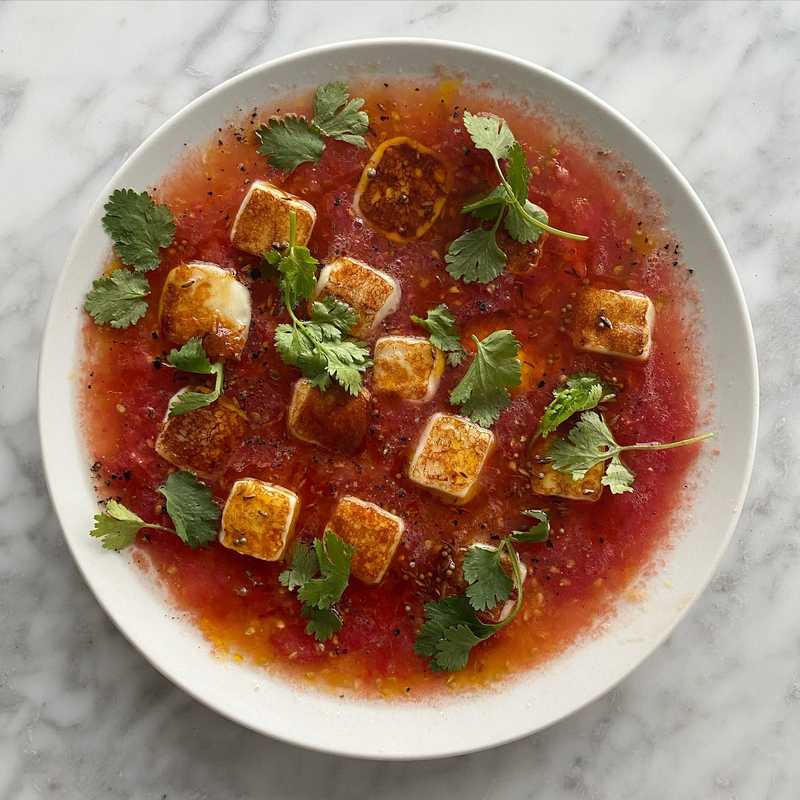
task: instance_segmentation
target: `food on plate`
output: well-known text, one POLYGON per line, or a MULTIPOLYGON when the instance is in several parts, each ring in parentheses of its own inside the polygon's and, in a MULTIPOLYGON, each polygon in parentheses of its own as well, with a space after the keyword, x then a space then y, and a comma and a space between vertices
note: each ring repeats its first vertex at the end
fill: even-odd
POLYGON ((367 433, 368 425, 370 393, 364 388, 354 397, 336 386, 324 391, 307 379, 301 379, 296 382, 286 414, 288 432, 296 439, 342 453, 354 453, 360 448, 367 433))
POLYGON ((315 294, 317 298, 333 297, 347 304, 356 315, 356 321, 351 330, 352 335, 362 337, 368 335, 383 322, 385 318, 397 310, 401 299, 401 291, 397 282, 393 277, 354 258, 340 257, 325 265, 320 273, 315 294))
POLYGON ((267 181, 256 180, 250 186, 242 201, 231 228, 230 238, 233 245, 239 249, 259 257, 276 246, 280 246, 289 242, 290 226, 290 214, 294 212, 296 229, 296 242, 303 246, 307 244, 316 221, 316 210, 311 204, 280 189, 267 181))
POLYGON ((367 584, 378 584, 383 578, 396 551, 404 530, 404 523, 401 518, 381 508, 375 504, 352 496, 345 496, 339 499, 327 524, 326 529, 334 533, 351 546, 353 553, 351 568, 352 575, 367 584))
POLYGON ((377 147, 365 166, 354 195, 353 208, 371 224, 392 241, 403 243, 422 237, 434 223, 444 208, 449 188, 449 177, 446 164, 433 150, 408 137, 402 136, 386 140, 377 147))
POLYGON ((243 554, 268 561, 277 561, 282 558, 292 537, 300 506, 299 498, 295 493, 283 487, 252 478, 246 478, 235 481, 223 508, 219 540, 221 544, 243 554))
POLYGON ((376 392, 394 394, 405 400, 425 402, 431 400, 436 393, 445 367, 444 354, 427 339, 405 336, 385 336, 375 342, 374 355, 373 386, 376 392))
POLYGON ((436 494, 446 501, 461 504, 468 502, 478 490, 481 472, 494 446, 495 438, 491 431, 460 416, 438 412, 430 418, 420 435, 408 467, 408 477, 413 483, 436 494))
POLYGON ((593 144, 545 111, 493 96, 484 86, 386 80, 349 86, 337 81, 231 119, 147 192, 120 187, 108 199, 103 220, 112 248, 101 275, 88 287, 80 397, 92 474, 101 503, 91 534, 108 550, 130 549, 135 567, 152 573, 219 652, 342 694, 412 698, 429 692, 484 687, 543 663, 593 630, 668 541, 673 519, 691 503, 688 476, 701 444, 702 340, 691 276, 652 192, 617 156, 593 144))
POLYGON ((575 307, 574 325, 572 331, 573 342, 577 348, 591 352, 642 361, 646 361, 650 354, 655 313, 654 307, 650 298, 638 292, 587 288, 579 294, 575 307))
POLYGON ((200 338, 207 353, 212 358, 239 357, 247 341, 251 318, 251 304, 249 291, 233 274, 214 264, 203 262, 191 262, 174 267, 166 278, 161 294, 159 310, 162 335, 166 341, 181 345, 196 337, 200 338))

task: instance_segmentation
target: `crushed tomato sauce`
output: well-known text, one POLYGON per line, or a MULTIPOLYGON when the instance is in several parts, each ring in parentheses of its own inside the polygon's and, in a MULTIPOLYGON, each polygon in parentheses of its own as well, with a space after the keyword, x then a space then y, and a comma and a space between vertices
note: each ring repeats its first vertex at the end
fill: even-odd
MULTIPOLYGON (((620 442, 678 439, 695 433, 701 369, 697 314, 689 274, 675 239, 663 228, 658 203, 637 178, 610 154, 562 130, 553 116, 492 97, 485 88, 443 84, 351 84, 351 94, 365 97, 371 121, 370 148, 391 137, 411 136, 438 153, 451 170, 452 189, 441 217, 421 239, 404 245, 389 241, 352 213, 353 192, 371 152, 329 139, 320 164, 305 164, 285 176, 256 153, 254 130, 269 113, 309 112, 311 92, 270 108, 249 110, 219 129, 206 147, 190 149, 156 189, 157 201, 169 203, 177 222, 177 237, 150 278, 149 312, 136 326, 119 331, 86 323, 81 399, 93 476, 101 496, 115 497, 149 521, 170 525, 157 490, 173 467, 155 455, 153 445, 170 396, 197 378, 161 365, 172 345, 160 338, 157 308, 166 272, 185 260, 205 260, 233 269, 253 294, 253 320, 242 360, 225 362, 225 393, 236 398, 249 419, 248 434, 213 490, 221 505, 233 481, 248 475, 291 488, 302 498, 296 536, 320 536, 338 497, 351 493, 403 517, 407 530, 385 580, 373 588, 352 579, 340 605, 344 628, 323 646, 305 633, 298 600, 277 583, 283 566, 243 556, 216 544, 191 551, 174 534, 141 531, 133 560, 155 573, 218 651, 324 687, 370 695, 417 697, 440 687, 469 688, 487 685, 553 658, 603 617, 664 545, 676 512, 690 500, 685 480, 698 448, 626 454, 625 460, 636 473, 635 492, 586 504, 533 495, 529 487, 528 443, 559 379, 578 370, 594 370, 618 387, 618 401, 609 406, 608 422, 620 442), (286 319, 275 285, 261 274, 260 261, 231 247, 228 230, 250 181, 264 177, 315 205, 318 216, 309 248, 321 262, 341 254, 359 258, 397 278, 402 288, 402 305, 369 339, 388 333, 425 336, 409 319, 444 301, 456 316, 467 348, 470 335, 511 327, 522 344, 523 382, 493 430, 498 444, 482 474, 479 495, 464 507, 448 506, 409 482, 404 472, 416 437, 433 411, 450 410, 446 399, 468 365, 447 369, 434 400, 421 405, 373 395, 365 447, 348 457, 289 438, 285 412, 297 371, 282 362, 272 344, 275 326, 286 319), (519 513, 526 508, 548 509, 553 524, 550 542, 517 547, 528 570, 523 610, 508 628, 473 650, 466 670, 453 675, 432 673, 412 651, 424 604, 446 572, 448 551, 477 539, 487 541, 532 523, 519 513), (497 184, 488 155, 474 150, 460 120, 464 108, 503 115, 525 148, 533 173, 530 198, 548 211, 552 225, 589 235, 585 244, 546 236, 538 265, 528 274, 505 273, 490 285, 465 284, 448 276, 443 259, 449 243, 475 222, 459 213, 462 203, 497 184), (656 304, 655 348, 643 365, 575 352, 568 335, 573 299, 583 285, 641 290, 656 304)), ((501 248, 522 253, 501 236, 501 248)))

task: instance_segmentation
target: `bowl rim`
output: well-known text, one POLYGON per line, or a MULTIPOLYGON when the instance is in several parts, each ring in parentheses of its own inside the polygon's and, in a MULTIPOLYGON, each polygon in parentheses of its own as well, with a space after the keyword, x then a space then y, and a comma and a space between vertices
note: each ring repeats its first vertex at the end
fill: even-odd
POLYGON ((604 100, 579 84, 531 61, 488 47, 444 39, 421 37, 367 37, 324 44, 292 52, 251 67, 229 78, 200 95, 166 119, 131 152, 110 178, 88 210, 76 232, 52 293, 43 331, 37 373, 37 418, 45 482, 63 535, 74 561, 97 601, 123 635, 158 672, 195 699, 224 717, 260 734, 316 751, 351 757, 397 761, 456 756, 510 743, 547 728, 585 707, 615 687, 656 651, 687 614, 715 574, 739 521, 750 483, 755 456, 759 416, 759 381, 755 340, 743 290, 728 250, 710 215, 690 183, 660 148, 637 126, 604 100), (217 95, 257 74, 329 53, 356 48, 397 47, 439 48, 443 55, 447 52, 495 59, 525 70, 576 94, 581 100, 610 117, 650 152, 689 197, 721 256, 734 294, 736 314, 744 326, 747 349, 741 364, 748 363, 753 388, 748 416, 749 421, 744 468, 734 502, 735 506, 713 558, 709 560, 704 577, 691 600, 675 614, 660 636, 653 637, 639 660, 625 669, 612 681, 541 725, 530 727, 521 726, 513 733, 477 744, 453 745, 422 753, 418 751, 377 753, 364 744, 357 748, 309 742, 301 732, 296 735, 272 730, 268 724, 260 726, 195 690, 181 674, 160 664, 154 654, 143 648, 104 600, 66 531, 65 511, 56 501, 55 485, 58 480, 52 453, 46 440, 45 381, 48 343, 53 340, 57 319, 57 301, 68 279, 68 266, 75 260, 82 242, 105 199, 131 163, 152 146, 169 130, 217 95))

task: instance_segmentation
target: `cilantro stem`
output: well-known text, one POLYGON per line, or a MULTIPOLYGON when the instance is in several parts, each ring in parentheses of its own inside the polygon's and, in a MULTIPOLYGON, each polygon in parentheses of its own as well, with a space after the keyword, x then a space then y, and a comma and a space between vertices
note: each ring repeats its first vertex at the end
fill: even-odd
POLYGON ((609 457, 626 451, 650 451, 665 450, 693 444, 712 438, 714 435, 713 431, 681 440, 665 443, 656 442, 640 443, 624 446, 617 446, 617 448, 608 451, 609 457))
POLYGON ((589 237, 585 235, 572 233, 556 228, 545 223, 528 213, 527 211, 517 198, 512 188, 506 179, 504 174, 497 159, 493 155, 493 160, 500 179, 511 201, 514 206, 524 219, 542 230, 565 239, 580 241, 586 241, 589 237))
POLYGON ((501 544, 501 549, 505 549, 510 561, 513 574, 513 580, 516 593, 516 597, 511 611, 505 619, 493 626, 497 632, 512 622, 522 606, 523 598, 523 581, 521 567, 518 554, 509 537, 506 537, 501 544))

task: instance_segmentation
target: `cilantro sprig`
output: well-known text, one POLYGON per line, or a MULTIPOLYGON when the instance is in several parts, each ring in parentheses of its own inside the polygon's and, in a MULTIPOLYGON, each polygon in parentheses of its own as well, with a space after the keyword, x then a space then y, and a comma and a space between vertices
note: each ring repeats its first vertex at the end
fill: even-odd
POLYGON ((174 525, 174 529, 146 521, 117 501, 109 500, 106 504, 105 510, 94 517, 95 526, 89 534, 101 540, 105 549, 120 550, 132 545, 140 529, 151 529, 174 533, 189 546, 194 548, 206 545, 216 537, 220 511, 213 498, 211 490, 190 472, 181 470, 170 474, 164 484, 157 490, 166 498, 166 510, 174 525))
POLYGON ((149 283, 145 275, 134 273, 127 269, 119 268, 109 274, 95 279, 84 303, 84 308, 97 324, 119 329, 126 328, 138 322, 147 313, 148 303, 144 298, 148 296, 150 291, 149 283))
POLYGON ((523 514, 537 518, 537 524, 527 531, 515 531, 502 539, 496 547, 480 544, 471 545, 464 558, 463 573, 467 586, 465 594, 427 603, 424 608, 425 621, 417 635, 414 648, 417 654, 428 658, 433 671, 460 671, 466 667, 472 649, 478 644, 490 638, 513 621, 523 604, 523 570, 514 543, 543 542, 548 538, 550 526, 547 512, 530 509, 523 514), (479 615, 505 605, 513 593, 516 597, 508 611, 502 610, 496 623, 485 622, 479 615))
POLYGON ((490 228, 480 226, 464 233, 451 243, 445 258, 449 274, 467 283, 474 282, 488 283, 498 277, 505 269, 507 257, 497 242, 497 233, 502 223, 511 239, 523 243, 535 243, 544 232, 565 238, 581 241, 586 240, 586 236, 561 230, 550 225, 547 213, 528 199, 528 187, 531 175, 524 152, 505 120, 494 115, 474 115, 465 110, 463 117, 465 127, 476 148, 486 150, 492 158, 500 183, 484 196, 462 207, 462 213, 470 214, 482 222, 493 222, 490 228), (505 174, 499 162, 504 160, 506 164, 505 174))
POLYGON ((459 366, 466 356, 466 352, 461 343, 458 329, 454 318, 446 304, 441 304, 429 310, 425 318, 414 315, 410 317, 412 322, 423 327, 429 334, 432 345, 446 354, 448 362, 451 366, 459 366))
POLYGON ((291 322, 278 325, 275 331, 274 340, 277 351, 285 363, 295 366, 317 387, 325 391, 333 380, 354 396, 360 392, 363 384, 363 373, 372 365, 367 344, 346 336, 357 321, 356 313, 345 303, 329 296, 312 303, 309 320, 300 319, 293 308, 300 302, 311 298, 315 289, 317 260, 312 256, 307 248, 296 244, 296 215, 290 211, 290 242, 282 254, 272 250, 265 258, 281 275, 279 285, 291 322))
POLYGON ((172 214, 168 206, 156 204, 147 192, 138 193, 132 189, 117 189, 110 196, 104 207, 105 213, 102 220, 103 226, 113 240, 114 249, 122 262, 138 271, 149 271, 157 268, 160 263, 160 249, 170 246, 174 238, 176 227, 172 214))
POLYGON ((363 110, 364 98, 350 98, 347 86, 341 82, 333 82, 317 88, 313 104, 313 115, 310 122, 303 116, 291 114, 281 118, 273 117, 255 131, 260 143, 258 152, 266 157, 270 165, 285 171, 291 171, 304 162, 317 163, 325 151, 325 137, 337 139, 360 148, 366 148, 364 136, 369 127, 369 117, 363 110))
POLYGON ((551 434, 558 426, 577 413, 595 408, 599 404, 615 399, 615 394, 609 391, 601 379, 595 373, 576 373, 569 376, 565 383, 553 390, 553 399, 545 409, 538 427, 537 436, 545 437, 551 434))
POLYGON ((135 324, 146 315, 148 304, 145 299, 150 293, 149 281, 142 273, 157 268, 160 263, 160 250, 172 243, 175 233, 175 222, 168 206, 156 204, 147 192, 138 193, 131 189, 118 189, 111 194, 104 207, 103 226, 112 238, 114 250, 122 262, 134 270, 119 268, 94 280, 83 307, 97 324, 123 329, 135 324))
POLYGON ((601 481, 602 485, 607 486, 613 494, 632 492, 635 475, 622 461, 620 457, 623 452, 634 451, 654 451, 671 449, 697 443, 713 437, 714 433, 705 433, 677 441, 664 443, 656 442, 638 443, 630 445, 619 445, 602 416, 594 411, 586 411, 569 431, 566 438, 558 438, 549 447, 546 456, 556 470, 569 474, 574 481, 581 481, 588 471, 598 464, 605 463, 606 467, 601 481))
POLYGON ((196 374, 208 375, 213 374, 215 378, 215 384, 213 389, 205 392, 201 392, 184 389, 172 397, 169 404, 168 413, 170 417, 178 416, 207 406, 219 399, 223 388, 223 366, 222 362, 211 363, 202 345, 201 337, 194 337, 189 340, 179 349, 172 349, 167 358, 167 363, 179 370, 196 374))
POLYGON ((521 345, 511 330, 497 330, 481 340, 473 336, 477 349, 476 354, 466 373, 450 394, 450 401, 453 405, 460 406, 462 413, 481 426, 489 428, 496 422, 502 412, 510 403, 509 389, 518 385, 521 380, 521 366, 517 357, 521 345))
POLYGON ((296 590, 302 605, 302 614, 307 620, 306 633, 315 637, 317 641, 324 642, 341 629, 343 622, 337 604, 348 585, 353 548, 330 530, 326 530, 322 538, 314 539, 313 548, 300 541, 295 543, 290 567, 279 575, 279 583, 291 591, 296 590))

